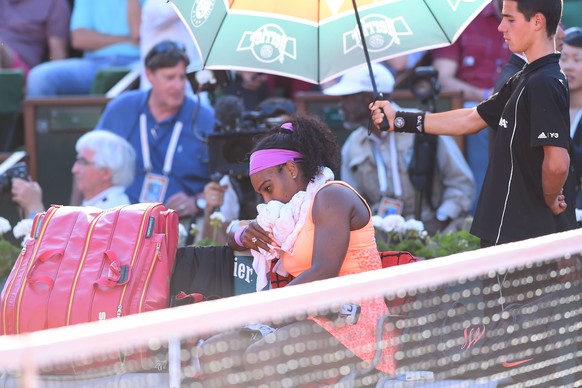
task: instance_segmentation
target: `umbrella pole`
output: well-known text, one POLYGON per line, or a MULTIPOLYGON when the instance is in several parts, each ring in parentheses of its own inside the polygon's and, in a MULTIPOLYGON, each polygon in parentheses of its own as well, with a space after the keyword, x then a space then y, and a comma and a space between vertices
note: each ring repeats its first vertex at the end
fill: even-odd
MULTIPOLYGON (((374 76, 372 68, 366 41, 363 31, 362 25, 357 7, 356 0, 352 0, 355 15, 359 31, 365 57, 375 97, 375 101, 379 99, 385 99, 382 93, 378 93, 377 87, 374 76)), ((387 131, 390 129, 390 125, 385 115, 384 119, 380 126, 380 131, 387 131)))

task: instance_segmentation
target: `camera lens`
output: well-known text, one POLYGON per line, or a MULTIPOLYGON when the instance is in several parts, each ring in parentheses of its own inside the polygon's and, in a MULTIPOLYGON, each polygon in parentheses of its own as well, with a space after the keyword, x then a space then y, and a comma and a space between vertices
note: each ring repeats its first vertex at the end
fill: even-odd
POLYGON ((429 78, 421 77, 416 79, 413 83, 411 87, 412 92, 418 99, 422 100, 426 100, 432 98, 435 94, 435 89, 433 83, 429 78))

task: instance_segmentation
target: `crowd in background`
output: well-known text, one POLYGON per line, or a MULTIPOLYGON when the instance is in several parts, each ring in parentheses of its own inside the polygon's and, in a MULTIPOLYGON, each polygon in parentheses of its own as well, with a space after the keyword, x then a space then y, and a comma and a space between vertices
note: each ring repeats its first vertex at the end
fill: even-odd
MULTIPOLYGON (((367 106, 373 97, 371 86, 355 87, 358 71, 325 85, 315 85, 279 76, 243 71, 228 71, 227 82, 209 90, 188 81, 188 66, 199 67, 200 61, 188 31, 169 4, 163 0, 0 0, 0 43, 0 68, 21 69, 25 77, 25 98, 89 95, 97 71, 107 68, 123 67, 140 69, 138 89, 123 93, 109 104, 95 129, 110 131, 127 140, 135 150, 136 175, 129 181, 124 181, 128 202, 151 200, 163 202, 176 210, 188 226, 194 218, 207 229, 210 214, 221 207, 228 219, 251 218, 259 200, 244 175, 216 174, 209 165, 208 144, 203 140, 218 129, 242 125, 248 112, 257 112, 253 126, 280 124, 297 111, 294 101, 297 91, 313 91, 342 97, 339 110, 349 136, 342 150, 341 170, 335 172, 358 190, 378 214, 400 214, 421 219, 431 231, 444 230, 473 213, 487 164, 487 133, 465 137, 462 150, 451 139, 443 137, 436 146, 436 170, 430 176, 436 183, 419 203, 409 169, 416 143, 410 135, 366 135, 367 106)), ((463 91, 464 106, 470 107, 489 97, 514 59, 497 28, 500 18, 499 1, 493 1, 468 27, 455 44, 445 48, 394 58, 375 66, 378 83, 388 96, 396 89, 407 87, 413 69, 419 65, 433 65, 437 71, 442 91, 463 91)), ((581 2, 566 0, 560 39, 566 39, 561 64, 570 82, 572 135, 582 155, 581 113, 582 47, 580 40, 581 13, 571 12, 581 2)), ((27 210, 27 217, 42 209, 42 190, 36 183, 18 180, 13 199, 27 210)), ((85 170, 111 170, 110 166, 96 163, 77 149, 78 156, 72 171, 77 181, 85 170)), ((81 192, 71 198, 62 198, 62 203, 95 204, 87 194, 102 195, 103 190, 81 192)), ((368 73, 362 67, 360 74, 365 79, 368 73)))

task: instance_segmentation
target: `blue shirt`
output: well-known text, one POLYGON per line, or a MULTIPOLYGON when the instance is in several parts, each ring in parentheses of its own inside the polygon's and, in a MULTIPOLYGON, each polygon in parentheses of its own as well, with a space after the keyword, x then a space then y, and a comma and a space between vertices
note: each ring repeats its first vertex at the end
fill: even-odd
POLYGON ((136 151, 136 173, 133 183, 127 188, 126 192, 132 204, 138 202, 139 197, 146 173, 144 168, 143 157, 140 140, 139 117, 143 112, 147 116, 147 132, 153 173, 163 175, 163 166, 173 129, 176 121, 181 121, 183 126, 173 160, 172 168, 168 176, 169 182, 164 201, 176 193, 181 192, 191 196, 202 192, 205 185, 210 179, 210 171, 206 138, 213 131, 214 121, 214 113, 211 109, 194 101, 191 97, 186 96, 181 108, 175 115, 158 123, 150 112, 147 102, 150 91, 128 91, 111 101, 107 106, 95 129, 103 129, 111 131, 127 139, 136 151), (150 130, 155 127, 156 136, 150 130))
MULTIPOLYGON (((71 18, 70 29, 71 31, 82 28, 92 30, 103 34, 121 36, 131 36, 128 18, 127 1, 113 0, 75 0, 71 18)), ((118 43, 95 50, 91 51, 85 51, 83 56, 109 56, 116 55, 134 57, 139 60, 140 52, 138 46, 127 43, 118 43)), ((140 0, 142 7, 145 0, 140 0)))

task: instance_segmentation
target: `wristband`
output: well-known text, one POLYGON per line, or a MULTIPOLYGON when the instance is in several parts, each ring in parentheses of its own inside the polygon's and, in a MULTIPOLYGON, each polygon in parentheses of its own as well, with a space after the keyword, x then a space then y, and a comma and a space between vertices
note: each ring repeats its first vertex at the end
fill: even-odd
POLYGON ((240 241, 243 232, 248 228, 248 224, 237 229, 236 233, 235 231, 234 239, 237 244, 242 247, 244 247, 244 246, 241 240, 240 241))
POLYGON ((397 111, 395 117, 394 122, 395 132, 414 133, 424 133, 424 128, 425 112, 409 112, 397 111))

